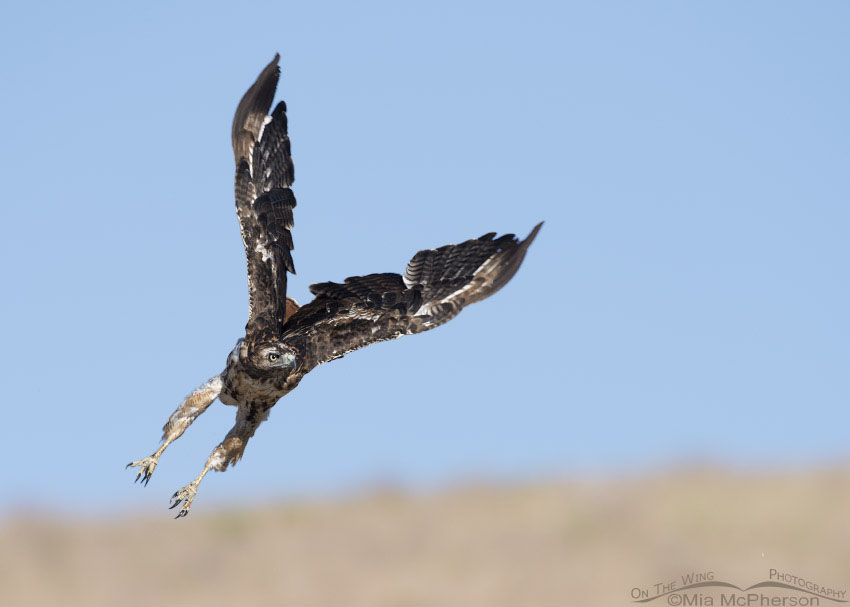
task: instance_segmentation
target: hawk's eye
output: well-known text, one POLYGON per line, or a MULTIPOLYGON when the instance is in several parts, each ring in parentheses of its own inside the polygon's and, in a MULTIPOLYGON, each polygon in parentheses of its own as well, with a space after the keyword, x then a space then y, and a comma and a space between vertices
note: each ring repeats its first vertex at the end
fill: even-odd
POLYGON ((271 353, 268 355, 268 359, 271 363, 272 362, 276 361, 279 357, 279 355, 275 353, 271 353))

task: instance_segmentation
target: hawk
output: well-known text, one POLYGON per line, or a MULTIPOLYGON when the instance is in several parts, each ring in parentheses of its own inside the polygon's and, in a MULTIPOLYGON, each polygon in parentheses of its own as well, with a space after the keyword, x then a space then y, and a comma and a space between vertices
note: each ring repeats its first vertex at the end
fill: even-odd
POLYGON ((538 224, 523 241, 510 234, 498 237, 492 233, 454 245, 416 252, 403 273, 379 273, 346 278, 343 283, 323 282, 309 287, 315 298, 302 307, 286 294, 288 274, 296 274, 292 257, 293 210, 297 203, 291 187, 294 179, 285 102, 281 101, 269 115, 280 72, 277 54, 241 99, 232 124, 232 143, 236 166, 235 185, 236 208, 247 259, 249 294, 249 315, 244 337, 239 339, 227 359, 225 370, 197 388, 179 405, 164 426, 161 446, 151 455, 126 465, 140 468, 135 479, 147 485, 163 452, 218 398, 225 404, 237 407, 235 424, 212 452, 197 478, 171 496, 171 509, 182 505, 176 518, 187 516, 201 481, 210 470, 224 471, 242 457, 245 447, 261 423, 267 419, 271 408, 315 367, 370 344, 430 330, 453 319, 466 306, 490 296, 512 279, 543 223, 538 224))

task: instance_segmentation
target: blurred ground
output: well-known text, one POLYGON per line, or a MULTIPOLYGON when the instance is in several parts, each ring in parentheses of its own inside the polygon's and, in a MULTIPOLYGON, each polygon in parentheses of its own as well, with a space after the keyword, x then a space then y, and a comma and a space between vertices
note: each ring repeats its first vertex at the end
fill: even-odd
MULTIPOLYGON (((209 511, 201 494, 189 519, 173 521, 166 510, 105 521, 7 515, 0 525, 0 605, 126 606, 145 605, 553 605, 633 605, 630 591, 693 571, 712 571, 716 577, 744 586, 766 579, 769 567, 787 571, 843 589, 850 585, 850 475, 846 469, 766 474, 721 472, 701 469, 670 472, 649 477, 526 485, 462 487, 424 496, 387 491, 326 502, 283 503, 277 506, 209 511)), ((649 605, 667 604, 660 598, 649 605)))

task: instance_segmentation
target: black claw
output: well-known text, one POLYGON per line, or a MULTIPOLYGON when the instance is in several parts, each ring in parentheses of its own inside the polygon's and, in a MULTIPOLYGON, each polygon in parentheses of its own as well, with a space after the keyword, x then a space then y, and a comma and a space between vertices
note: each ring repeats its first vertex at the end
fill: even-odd
MULTIPOLYGON (((184 500, 176 500, 169 508, 169 509, 173 509, 179 505, 184 500)), ((174 499, 173 497, 172 500, 174 499)))
POLYGON ((174 520, 187 516, 189 512, 187 509, 182 509, 177 515, 174 520))
POLYGON ((151 477, 151 475, 150 474, 146 474, 144 479, 143 482, 146 487, 151 477))
POLYGON ((135 478, 134 484, 138 482, 142 474, 141 471, 137 474, 136 480, 135 478))
POLYGON ((128 463, 125 467, 125 469, 129 468, 130 467, 133 465, 133 462, 128 463))

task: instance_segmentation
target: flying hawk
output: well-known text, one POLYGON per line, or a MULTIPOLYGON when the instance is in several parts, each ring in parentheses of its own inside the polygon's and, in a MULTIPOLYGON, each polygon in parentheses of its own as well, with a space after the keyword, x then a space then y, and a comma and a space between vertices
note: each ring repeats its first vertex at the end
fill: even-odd
POLYGON ((295 388, 304 376, 315 367, 370 344, 432 329, 451 320, 466 306, 492 295, 513 277, 542 224, 537 225, 522 242, 510 234, 497 237, 494 232, 459 244, 420 251, 410 260, 403 274, 381 273, 346 278, 343 283, 324 282, 309 287, 315 298, 302 307, 286 295, 287 273, 296 274, 291 254, 294 200, 292 188, 294 177, 287 126, 286 105, 282 100, 268 116, 280 74, 277 54, 241 99, 232 124, 232 142, 236 166, 235 187, 236 208, 247 258, 249 293, 249 315, 244 338, 239 339, 227 359, 226 368, 194 391, 179 405, 164 426, 161 446, 150 456, 127 465, 140 468, 135 481, 149 482, 161 455, 216 398, 237 408, 235 425, 211 454, 198 477, 171 497, 171 509, 183 504, 176 518, 187 516, 201 481, 209 470, 223 471, 241 458, 247 443, 279 399, 295 388))

